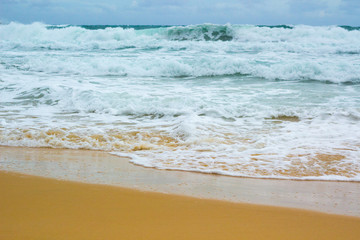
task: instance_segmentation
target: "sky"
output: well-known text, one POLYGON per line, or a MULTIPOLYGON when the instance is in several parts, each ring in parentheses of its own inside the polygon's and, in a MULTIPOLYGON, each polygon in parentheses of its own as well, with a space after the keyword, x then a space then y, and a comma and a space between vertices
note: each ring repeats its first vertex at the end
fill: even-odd
POLYGON ((259 24, 268 25, 291 24, 322 25, 345 25, 360 26, 360 0, 220 0, 114 0, 0 0, 0 21, 4 23, 14 21, 24 23, 41 22, 49 24, 103 24, 160 25, 182 25, 208 23, 223 24, 227 23, 236 24, 259 24))

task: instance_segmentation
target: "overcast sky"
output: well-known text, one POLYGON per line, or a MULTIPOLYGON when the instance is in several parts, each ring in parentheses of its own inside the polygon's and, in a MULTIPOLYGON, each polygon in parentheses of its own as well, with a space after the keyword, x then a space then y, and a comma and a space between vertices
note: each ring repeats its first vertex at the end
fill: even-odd
POLYGON ((360 26, 360 0, 220 0, 122 0, 118 1, 114 0, 0 0, 0 21, 5 22, 15 21, 23 23, 29 23, 38 21, 50 24, 144 24, 181 25, 207 23, 213 23, 222 24, 226 23, 239 24, 263 24, 267 25, 288 24, 329 25, 347 25, 360 26))

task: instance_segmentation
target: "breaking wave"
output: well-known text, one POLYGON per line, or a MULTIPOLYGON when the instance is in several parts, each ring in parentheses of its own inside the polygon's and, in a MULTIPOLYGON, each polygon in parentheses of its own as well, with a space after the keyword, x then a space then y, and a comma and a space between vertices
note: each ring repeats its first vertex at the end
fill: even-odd
POLYGON ((209 24, 182 26, 101 26, 51 26, 40 23, 35 23, 28 25, 15 23, 0 26, 0 47, 3 51, 4 57, 0 63, 0 67, 35 73, 39 72, 57 74, 77 74, 93 76, 100 75, 150 77, 201 77, 205 76, 246 75, 274 80, 316 80, 339 83, 343 82, 358 83, 360 79, 360 61, 358 57, 360 50, 360 31, 355 28, 331 26, 325 27, 297 26, 285 26, 221 25, 209 24), (28 54, 17 58, 16 52, 38 52, 37 59, 28 54))
POLYGON ((359 147, 360 143, 360 32, 358 27, 338 26, 327 26, 319 27, 299 25, 260 26, 248 25, 225 25, 207 24, 183 26, 84 26, 8 23, 0 27, 0 144, 18 146, 97 149, 130 156, 135 164, 163 169, 177 169, 240 176, 275 178, 343 180, 360 181, 359 147))

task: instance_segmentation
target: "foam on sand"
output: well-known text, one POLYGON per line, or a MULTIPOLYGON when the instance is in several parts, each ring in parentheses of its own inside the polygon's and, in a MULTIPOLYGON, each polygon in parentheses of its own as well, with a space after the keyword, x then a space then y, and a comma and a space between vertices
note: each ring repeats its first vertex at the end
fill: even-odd
POLYGON ((120 157, 97 151, 38 148, 0 147, 1 152, 0 159, 0 170, 9 171, 59 179, 98 184, 102 184, 118 186, 146 191, 153 191, 171 194, 193 196, 193 197, 223 200, 237 202, 297 208, 360 217, 360 202, 356 200, 360 199, 360 184, 352 182, 306 181, 275 180, 243 178, 239 178, 210 174, 201 174, 184 171, 162 171, 151 168, 145 168, 129 163, 128 158, 120 157))

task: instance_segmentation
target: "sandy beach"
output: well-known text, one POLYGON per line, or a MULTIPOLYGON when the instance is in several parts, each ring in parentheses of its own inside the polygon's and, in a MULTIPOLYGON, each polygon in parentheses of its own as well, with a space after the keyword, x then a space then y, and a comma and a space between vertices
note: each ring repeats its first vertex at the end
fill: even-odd
POLYGON ((208 200, 154 193, 137 191, 116 187, 78 183, 29 176, 11 173, 1 172, 0 177, 0 239, 7 239, 355 239, 360 239, 360 218, 324 214, 306 211, 283 208, 231 203, 222 201, 208 200))
POLYGON ((130 163, 128 158, 115 156, 105 152, 98 151, 40 148, 4 147, 0 147, 0 170, 27 174, 35 176, 95 184, 109 185, 145 191, 151 191, 169 194, 182 195, 199 198, 222 200, 238 203, 246 203, 303 209, 335 214, 346 215, 360 217, 360 184, 356 182, 316 181, 299 181, 232 177, 213 174, 204 174, 182 171, 170 171, 147 168, 130 163))
POLYGON ((92 1, 5 1, 0 10, 0 240, 113 239, 177 240, 286 239, 323 239, 360 240, 360 28, 359 24, 360 8, 354 8, 354 1, 266 1, 260 0, 253 3, 242 1, 92 1))
MULTIPOLYGON (((69 174, 63 178, 71 178, 71 173, 90 182, 97 178, 83 178, 84 174, 74 171, 81 155, 86 158, 88 168, 82 169, 91 176, 91 166, 95 165, 99 170, 106 161, 103 157, 109 154, 92 151, 82 151, 1 147, 0 198, 0 239, 360 239, 360 217, 330 214, 298 209, 250 204, 244 203, 204 199, 212 194, 204 195, 205 190, 198 186, 188 186, 189 192, 198 193, 197 198, 178 195, 181 193, 181 185, 170 183, 176 191, 170 194, 152 192, 148 190, 166 192, 161 183, 164 179, 162 174, 169 176, 183 174, 188 177, 190 185, 196 180, 201 182, 201 178, 190 179, 189 175, 206 176, 221 180, 217 183, 209 181, 207 189, 216 191, 215 185, 224 184, 224 189, 235 187, 219 176, 171 171, 161 171, 132 165, 128 166, 127 184, 128 188, 131 182, 136 186, 131 189, 122 187, 118 185, 114 186, 82 183, 39 177, 4 171, 11 159, 17 158, 18 162, 14 161, 14 165, 22 163, 27 169, 27 173, 38 174, 34 170, 42 171, 44 176, 55 176, 45 174, 45 165, 50 172, 52 164, 62 166, 69 174), (157 179, 152 186, 158 185, 160 189, 141 188, 141 178, 148 182, 150 178, 141 170, 152 172, 152 176, 157 179), (66 159, 74 164, 70 166, 66 159)), ((321 182, 303 181, 280 181, 284 185, 293 183, 319 187, 321 182)), ((251 180, 247 178, 248 187, 258 191, 265 191, 265 187, 257 182, 257 190, 251 180)), ((273 187, 278 193, 278 198, 285 202, 291 200, 273 187)), ((293 196, 293 199, 303 198, 305 209, 309 203, 305 199, 304 195, 293 196)), ((335 186, 338 184, 354 186, 350 183, 330 182, 335 186)), ((260 180, 272 184, 276 186, 277 182, 273 180, 260 180)), ((253 193, 252 203, 260 203, 253 193)), ((334 204, 338 201, 338 196, 332 196, 334 204)), ((280 200, 278 205, 289 206, 280 200)), ((347 197, 355 198, 356 194, 351 194, 347 197)), ((251 190, 245 192, 252 196, 251 190)), ((345 215, 345 208, 340 208, 345 215)), ((224 178, 235 180, 240 178, 224 178)), ((297 205, 294 199, 292 205, 297 205)), ((326 211, 319 206, 319 210, 326 211)))

